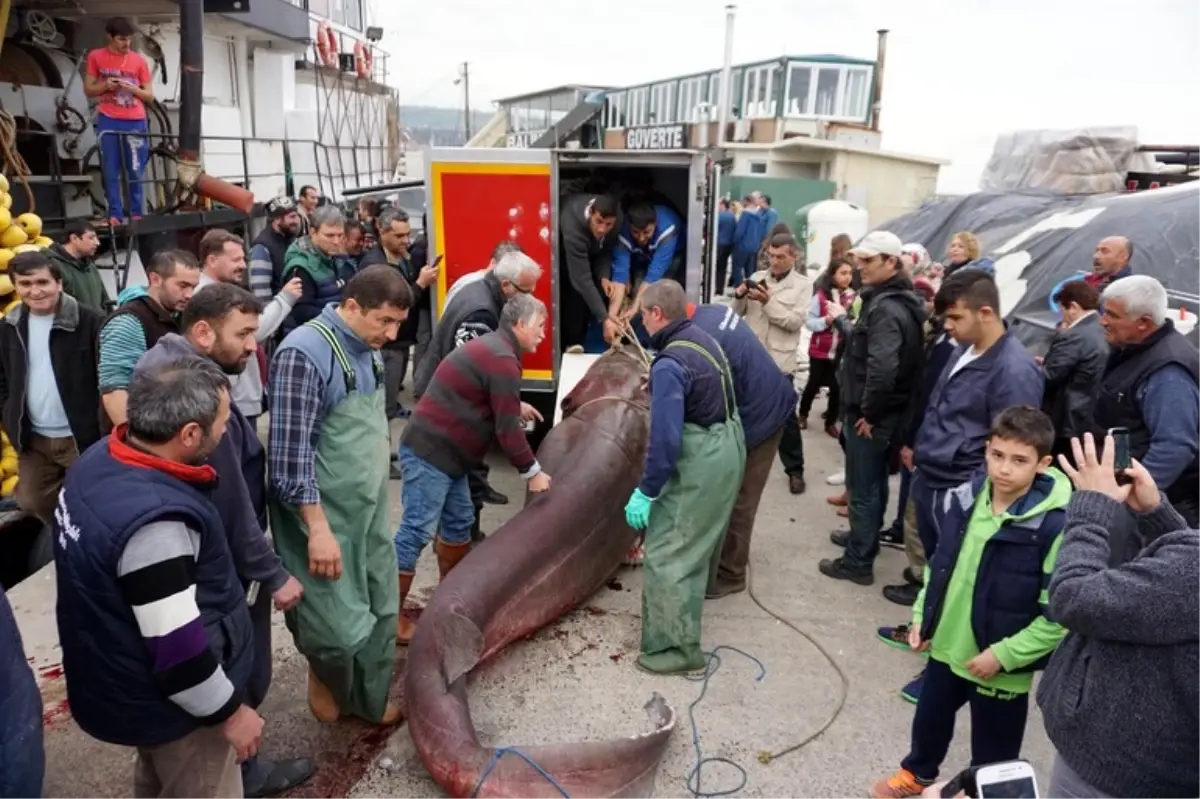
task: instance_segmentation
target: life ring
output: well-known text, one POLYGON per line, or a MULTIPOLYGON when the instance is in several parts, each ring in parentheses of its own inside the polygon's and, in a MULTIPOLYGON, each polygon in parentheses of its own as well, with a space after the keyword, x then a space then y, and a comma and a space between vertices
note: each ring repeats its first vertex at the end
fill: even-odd
POLYGON ((360 41, 355 44, 354 52, 356 59, 356 70, 358 77, 366 79, 371 77, 373 62, 373 57, 369 48, 360 41))
POLYGON ((336 42, 332 28, 328 21, 322 21, 318 27, 316 38, 316 45, 319 57, 322 63, 328 66, 334 66, 336 62, 336 42))

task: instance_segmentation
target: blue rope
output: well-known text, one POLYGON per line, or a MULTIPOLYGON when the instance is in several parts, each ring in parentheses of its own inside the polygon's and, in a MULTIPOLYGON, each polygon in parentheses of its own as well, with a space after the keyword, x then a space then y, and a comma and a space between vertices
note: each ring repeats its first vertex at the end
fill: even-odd
POLYGON ((502 747, 495 750, 491 759, 471 794, 472 797, 477 797, 482 786, 500 759, 507 754, 512 754, 518 756, 537 772, 565 797, 570 798, 569 793, 549 774, 539 765, 528 756, 514 747, 502 747))
POLYGON ((719 669, 722 661, 717 653, 721 650, 727 650, 741 655, 757 665, 759 672, 754 681, 760 682, 766 677, 766 668, 759 659, 735 647, 720 645, 710 652, 705 653, 707 659, 704 671, 698 675, 683 675, 689 681, 702 683, 702 690, 695 700, 690 704, 688 709, 692 730, 693 745, 696 755, 696 764, 687 776, 686 785, 694 797, 718 797, 731 795, 741 791, 748 781, 748 774, 741 765, 727 758, 721 757, 704 758, 700 743, 700 736, 694 714, 694 710, 705 697, 711 678, 719 669), (701 791, 701 772, 704 764, 723 763, 734 768, 741 776, 741 782, 734 787, 726 790, 707 792, 701 791))
MULTIPOLYGON (((755 679, 759 683, 766 677, 766 668, 759 659, 735 647, 720 644, 710 652, 705 653, 707 659, 703 673, 698 675, 684 675, 685 680, 702 683, 701 692, 688 708, 692 732, 692 740, 697 759, 695 765, 686 778, 687 787, 694 797, 721 797, 737 793, 747 784, 748 774, 740 764, 723 757, 704 757, 701 749, 699 732, 693 711, 705 697, 711 678, 719 669, 722 662, 718 652, 724 650, 739 654, 756 664, 759 672, 755 679), (741 783, 730 789, 712 792, 701 792, 701 774, 704 764, 723 763, 733 767, 741 776, 741 783)), ((564 797, 571 799, 566 789, 538 764, 516 747, 497 748, 471 794, 472 798, 477 797, 482 786, 500 760, 507 754, 517 755, 556 789, 564 797)))

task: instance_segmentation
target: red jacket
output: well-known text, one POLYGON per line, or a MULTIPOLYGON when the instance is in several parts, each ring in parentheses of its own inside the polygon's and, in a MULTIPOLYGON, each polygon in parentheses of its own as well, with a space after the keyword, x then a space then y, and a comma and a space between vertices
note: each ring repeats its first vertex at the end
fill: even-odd
MULTIPOLYGON (((833 358, 837 348, 837 334, 832 326, 827 326, 825 330, 813 332, 810 338, 809 357, 824 360, 833 358)), ((819 313, 821 317, 825 317, 827 305, 831 301, 825 291, 819 289, 815 294, 819 307, 819 313)), ((849 309, 856 296, 853 291, 844 291, 839 300, 843 308, 849 309)))

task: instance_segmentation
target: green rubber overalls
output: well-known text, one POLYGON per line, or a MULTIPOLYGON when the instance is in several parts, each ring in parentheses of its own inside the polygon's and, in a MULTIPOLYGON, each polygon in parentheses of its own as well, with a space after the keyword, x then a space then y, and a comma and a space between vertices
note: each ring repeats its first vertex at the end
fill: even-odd
POLYGON ((719 562, 726 527, 741 483, 746 457, 743 431, 733 400, 732 381, 724 358, 719 364, 705 349, 689 341, 672 341, 664 349, 688 347, 702 354, 721 375, 726 420, 707 427, 684 422, 681 448, 675 472, 651 507, 644 543, 645 549, 641 652, 636 663, 645 670, 660 673, 674 673, 702 669, 706 663, 701 647, 701 620, 706 587, 719 562))
POLYGON ((308 321, 329 343, 346 382, 347 394, 322 421, 315 462, 322 507, 341 550, 343 575, 337 580, 320 579, 309 574, 307 529, 294 506, 270 501, 270 520, 276 547, 285 568, 303 584, 305 592, 302 601, 284 617, 298 650, 307 658, 314 672, 333 695, 342 711, 376 723, 384 716, 395 660, 395 636, 399 602, 396 578, 397 564, 388 517, 389 454, 390 434, 384 407, 385 394, 380 360, 375 355, 376 389, 369 393, 357 391, 355 371, 336 334, 324 322, 308 321))

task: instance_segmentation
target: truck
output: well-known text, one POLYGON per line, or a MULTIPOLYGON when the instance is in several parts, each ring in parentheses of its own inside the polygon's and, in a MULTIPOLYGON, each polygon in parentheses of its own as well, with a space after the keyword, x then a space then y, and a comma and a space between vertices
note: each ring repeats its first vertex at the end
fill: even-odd
POLYGON ((573 291, 565 272, 565 257, 559 235, 559 206, 569 195, 580 192, 607 192, 621 198, 628 189, 665 199, 678 210, 686 222, 685 260, 677 276, 692 302, 700 303, 710 298, 715 252, 715 207, 720 169, 701 152, 690 150, 630 151, 586 149, 432 148, 426 158, 429 258, 443 257, 432 305, 435 322, 442 314, 446 293, 461 276, 485 267, 495 246, 502 240, 514 241, 545 270, 534 293, 548 308, 546 343, 537 351, 524 356, 522 398, 538 409, 544 419, 528 436, 535 448, 554 422, 557 398, 571 389, 563 383, 564 352, 560 337, 561 292, 573 291))

